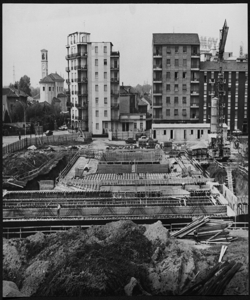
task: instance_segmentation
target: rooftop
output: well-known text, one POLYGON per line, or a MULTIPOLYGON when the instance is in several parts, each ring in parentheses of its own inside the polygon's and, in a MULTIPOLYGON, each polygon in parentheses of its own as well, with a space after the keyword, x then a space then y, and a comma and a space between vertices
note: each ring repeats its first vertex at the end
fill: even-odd
POLYGON ((28 95, 22 91, 17 89, 8 87, 9 88, 3 88, 2 91, 2 95, 12 96, 17 97, 21 96, 24 97, 28 97, 28 95))
POLYGON ((198 34, 194 33, 154 33, 153 36, 153 43, 156 44, 163 44, 174 45, 172 44, 181 45, 200 45, 199 37, 198 34))
MULTIPOLYGON (((225 71, 248 71, 248 63, 246 62, 237 62, 234 60, 228 60, 223 62, 222 63, 222 70, 225 71)), ((218 72, 220 68, 220 64, 218 62, 210 61, 203 61, 205 62, 200 62, 200 69, 201 71, 208 70, 218 70, 218 72)))
POLYGON ((63 82, 64 80, 61 76, 56 73, 52 73, 50 74, 42 79, 41 79, 39 83, 52 83, 56 81, 60 81, 63 82))

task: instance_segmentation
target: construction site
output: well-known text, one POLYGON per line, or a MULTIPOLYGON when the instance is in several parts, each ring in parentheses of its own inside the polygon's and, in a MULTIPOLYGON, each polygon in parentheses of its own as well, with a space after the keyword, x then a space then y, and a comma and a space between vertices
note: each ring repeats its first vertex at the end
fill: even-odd
MULTIPOLYGON (((211 130, 215 137, 210 144, 205 142, 165 143, 142 144, 138 141, 129 147, 124 141, 111 141, 106 138, 94 139, 77 136, 70 143, 42 144, 32 145, 17 153, 10 149, 3 156, 3 194, 2 205, 3 227, 3 273, 5 297, 30 296, 143 296, 156 295, 160 296, 177 295, 249 295, 248 242, 248 142, 223 136, 223 75, 220 71, 218 88, 213 103, 211 130)), ((222 35, 219 55, 223 54, 227 34, 222 35)), ((226 21, 223 30, 227 33, 226 21)))

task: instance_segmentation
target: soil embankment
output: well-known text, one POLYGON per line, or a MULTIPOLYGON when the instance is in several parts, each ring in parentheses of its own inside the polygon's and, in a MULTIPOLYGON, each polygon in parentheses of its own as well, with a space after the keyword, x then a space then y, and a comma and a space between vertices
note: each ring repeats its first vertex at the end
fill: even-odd
MULTIPOLYGON (((30 296, 62 296, 66 297, 83 296, 112 296, 135 295, 180 295, 199 271, 196 281, 203 279, 209 269, 213 267, 218 261, 221 245, 211 246, 197 245, 192 241, 179 240, 170 237, 167 229, 163 227, 160 221, 150 225, 138 225, 130 221, 117 221, 101 226, 93 226, 86 230, 78 228, 71 229, 66 232, 57 233, 45 236, 41 233, 22 239, 3 240, 3 280, 14 281, 21 293, 30 296)), ((240 237, 237 241, 230 244, 223 259, 235 260, 244 264, 242 270, 235 275, 225 290, 224 294, 236 295, 240 294, 248 295, 248 242, 246 237, 240 237)))

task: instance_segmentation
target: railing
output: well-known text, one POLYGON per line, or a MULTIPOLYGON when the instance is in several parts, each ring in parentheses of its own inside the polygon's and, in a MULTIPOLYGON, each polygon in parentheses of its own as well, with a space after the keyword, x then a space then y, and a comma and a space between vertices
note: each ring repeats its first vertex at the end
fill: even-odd
POLYGON ((155 115, 154 114, 153 119, 162 119, 162 115, 155 115))
POLYGON ((118 70, 119 68, 119 66, 112 66, 111 64, 111 69, 114 70, 112 69, 118 70))
POLYGON ((117 91, 111 90, 111 95, 119 95, 119 91, 117 91))
POLYGON ((162 106, 162 102, 156 102, 152 104, 154 105, 152 106, 162 106))
POLYGON ((119 56, 119 51, 112 51, 111 54, 111 56, 119 56))
POLYGON ((162 64, 158 65, 154 65, 153 68, 155 69, 160 68, 158 69, 162 69, 162 64))
POLYGON ((67 67, 65 68, 66 72, 69 72, 71 70, 69 69, 71 68, 67 67))
POLYGON ((88 94, 88 92, 86 91, 81 92, 79 91, 78 95, 81 96, 87 96, 88 94))
POLYGON ((77 65, 76 68, 78 70, 86 70, 87 69, 87 65, 81 66, 83 65, 77 65))
POLYGON ((162 91, 160 90, 154 90, 153 93, 156 94, 162 94, 162 91))
POLYGON ((114 109, 119 109, 119 104, 111 104, 111 108, 114 109))
POLYGON ((162 81, 163 78, 161 77, 157 77, 159 78, 154 78, 153 81, 162 81))
POLYGON ((114 82, 119 82, 119 78, 111 78, 111 81, 114 82))

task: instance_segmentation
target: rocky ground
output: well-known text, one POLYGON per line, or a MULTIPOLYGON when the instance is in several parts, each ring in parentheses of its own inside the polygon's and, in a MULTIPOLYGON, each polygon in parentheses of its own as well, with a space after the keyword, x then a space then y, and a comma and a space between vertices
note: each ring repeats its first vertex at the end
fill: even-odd
MULTIPOLYGON (((17 286, 21 295, 32 296, 107 296, 140 295, 179 295, 189 286, 194 283, 190 282, 198 272, 196 280, 202 280, 209 269, 217 263, 219 258, 221 245, 212 246, 204 245, 197 245, 191 240, 178 240, 169 236, 168 230, 163 227, 160 221, 150 225, 138 225, 130 221, 120 221, 109 223, 103 226, 93 226, 86 230, 78 228, 55 234, 45 235, 39 233, 24 239, 3 239, 3 268, 4 290, 5 296, 10 289, 8 281, 14 282, 17 286)), ((238 240, 229 245, 223 260, 235 260, 243 263, 243 267, 233 278, 224 292, 225 295, 248 295, 248 232, 242 230, 238 240)))

